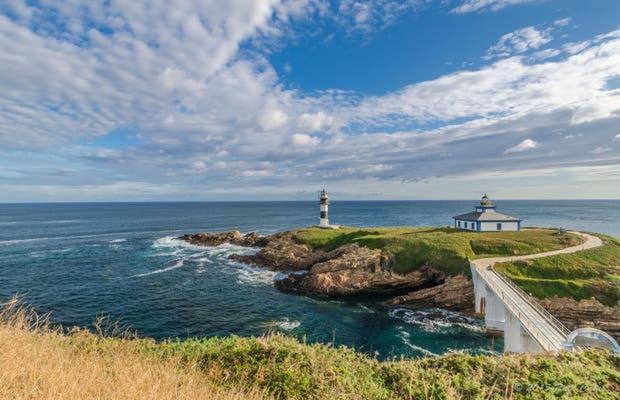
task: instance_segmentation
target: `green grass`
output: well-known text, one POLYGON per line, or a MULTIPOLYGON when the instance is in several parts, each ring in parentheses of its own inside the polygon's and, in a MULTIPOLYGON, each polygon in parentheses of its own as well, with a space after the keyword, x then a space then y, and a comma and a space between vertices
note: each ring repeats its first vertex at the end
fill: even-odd
POLYGON ((342 227, 336 230, 313 228, 300 229, 294 232, 294 237, 297 242, 309 245, 313 248, 329 251, 349 243, 355 243, 373 249, 383 249, 394 255, 396 260, 395 271, 401 273, 407 273, 417 269, 426 263, 450 275, 461 273, 469 274, 468 259, 482 258, 495 256, 528 254, 553 250, 581 243, 581 237, 566 233, 559 235, 553 230, 538 229, 515 232, 470 232, 447 228, 423 228, 405 227, 383 228, 358 228, 342 227))
POLYGON ((262 338, 246 338, 234 337, 164 342, 157 344, 145 342, 145 351, 163 358, 180 356, 188 362, 199 364, 208 375, 219 381, 228 382, 231 387, 258 387, 280 399, 499 399, 503 398, 526 399, 586 398, 591 399, 615 399, 620 385, 620 358, 604 352, 565 353, 558 356, 542 355, 519 355, 489 356, 457 354, 434 358, 424 358, 415 360, 379 361, 344 347, 336 348, 320 344, 307 345, 280 335, 262 338))
POLYGON ((584 251, 532 260, 499 264, 494 267, 503 273, 526 291, 541 299, 557 296, 562 297, 569 297, 579 300, 594 297, 602 303, 611 306, 617 305, 620 298, 620 240, 600 235, 604 242, 604 246, 584 251))

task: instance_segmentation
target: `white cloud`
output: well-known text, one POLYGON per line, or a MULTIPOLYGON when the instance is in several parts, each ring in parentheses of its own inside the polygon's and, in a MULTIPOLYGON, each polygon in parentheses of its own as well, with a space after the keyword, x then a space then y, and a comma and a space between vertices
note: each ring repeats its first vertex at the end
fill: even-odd
POLYGON ((265 106, 261 113, 259 117, 259 124, 261 128, 267 131, 279 128, 285 125, 288 121, 288 117, 286 113, 275 104, 270 104, 265 106))
POLYGON ((299 148, 310 148, 315 147, 321 142, 318 138, 305 134, 298 134, 300 133, 291 135, 291 143, 294 147, 299 148))
POLYGON ((531 139, 526 139, 524 140, 518 144, 505 150, 504 153, 505 154, 517 153, 522 152, 540 147, 539 143, 531 139))
POLYGON ((569 25, 572 20, 572 18, 568 17, 567 18, 559 19, 553 22, 557 26, 563 27, 569 25))
POLYGON ((599 146, 590 151, 589 154, 599 155, 600 154, 606 153, 612 150, 610 147, 605 147, 599 146))
POLYGON ((546 49, 534 53, 533 56, 536 60, 544 60, 550 58, 555 57, 561 54, 561 51, 557 49, 546 49))
MULTIPOLYGON (((302 187, 322 181, 373 182, 377 185, 436 179, 457 174, 475 174, 498 165, 517 171, 545 168, 559 170, 581 167, 602 167, 620 162, 614 152, 584 155, 583 142, 587 140, 589 148, 608 147, 620 121, 617 91, 607 90, 608 79, 620 75, 620 30, 583 42, 578 53, 556 52, 554 59, 517 57, 499 60, 473 70, 457 72, 402 87, 390 93, 372 96, 335 89, 310 93, 286 88, 262 52, 270 39, 285 36, 296 19, 321 8, 320 1, 289 1, 269 0, 249 2, 181 1, 173 10, 165 1, 91 2, 81 12, 77 0, 55 3, 56 12, 70 27, 67 32, 54 31, 53 25, 45 32, 34 30, 32 23, 45 11, 29 2, 22 17, 13 20, 0 15, 0 165, 6 165, 0 176, 0 184, 26 194, 25 180, 35 193, 39 187, 71 196, 85 188, 87 196, 137 196, 142 187, 148 196, 192 195, 198 180, 219 193, 233 193, 250 181, 252 188, 302 187), (545 143, 546 157, 508 158, 497 152, 514 146, 514 137, 545 143), (117 148, 106 148, 107 133, 128 127, 136 131, 135 143, 117 148), (253 51, 239 51, 240 43, 263 38, 253 51), (584 140, 564 140, 584 131, 584 140), (134 192, 130 182, 139 182, 134 192)), ((512 49, 535 49, 544 38, 542 32, 537 41, 516 45, 505 39, 512 49)))
POLYGON ((368 32, 384 28, 394 23, 399 17, 407 12, 418 8, 425 3, 425 0, 341 0, 338 6, 337 13, 335 17, 336 21, 346 25, 349 30, 356 31, 368 32))
POLYGON ((537 3, 545 0, 464 0, 462 4, 451 11, 457 13, 464 13, 488 11, 498 11, 504 8, 511 6, 524 4, 528 4, 537 3))
POLYGON ((515 57, 501 60, 475 71, 461 71, 432 80, 410 85, 388 95, 364 98, 351 112, 352 119, 381 124, 394 124, 400 119, 414 119, 418 121, 449 121, 460 118, 485 118, 493 120, 505 116, 517 116, 532 113, 550 113, 555 110, 570 110, 570 122, 575 125, 611 117, 620 111, 620 105, 614 92, 605 90, 607 80, 620 74, 620 39, 610 38, 585 49, 581 53, 558 60, 539 63, 526 63, 523 59, 515 57))
POLYGON ((491 47, 488 51, 488 57, 506 57, 515 54, 520 54, 530 50, 535 50, 550 42, 552 39, 550 28, 542 31, 531 26, 503 35, 500 39, 497 44, 491 47))

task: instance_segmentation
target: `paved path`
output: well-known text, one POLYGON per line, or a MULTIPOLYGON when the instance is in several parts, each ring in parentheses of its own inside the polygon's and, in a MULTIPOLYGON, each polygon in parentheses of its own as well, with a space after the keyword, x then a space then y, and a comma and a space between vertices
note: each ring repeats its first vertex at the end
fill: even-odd
POLYGON ((570 231, 585 238, 585 242, 579 245, 548 252, 517 256, 487 258, 471 261, 478 275, 485 281, 487 285, 502 301, 507 310, 519 319, 524 328, 542 347, 546 351, 556 351, 561 350, 569 331, 556 319, 550 314, 538 303, 511 281, 492 269, 493 265, 497 263, 541 258, 561 254, 568 254, 601 246, 603 243, 601 239, 593 235, 570 231))

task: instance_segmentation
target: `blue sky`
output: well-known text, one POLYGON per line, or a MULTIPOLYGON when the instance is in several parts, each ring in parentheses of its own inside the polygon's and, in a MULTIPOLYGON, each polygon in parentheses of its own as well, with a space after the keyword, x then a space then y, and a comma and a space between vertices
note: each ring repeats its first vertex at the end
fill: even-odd
POLYGON ((620 2, 613 0, 285 0, 178 0, 174 4, 161 0, 64 1, 60 2, 11 0, 0 3, 0 202, 44 201, 313 199, 317 188, 327 187, 336 199, 431 199, 476 198, 485 191, 495 198, 620 198, 620 2))

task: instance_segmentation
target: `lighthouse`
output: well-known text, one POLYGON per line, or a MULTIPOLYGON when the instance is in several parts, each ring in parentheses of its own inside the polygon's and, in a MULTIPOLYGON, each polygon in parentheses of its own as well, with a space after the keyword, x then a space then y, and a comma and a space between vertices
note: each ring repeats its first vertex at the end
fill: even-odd
POLYGON ((327 193, 324 188, 320 193, 319 197, 320 203, 320 214, 319 227, 330 227, 328 215, 329 198, 327 193))

